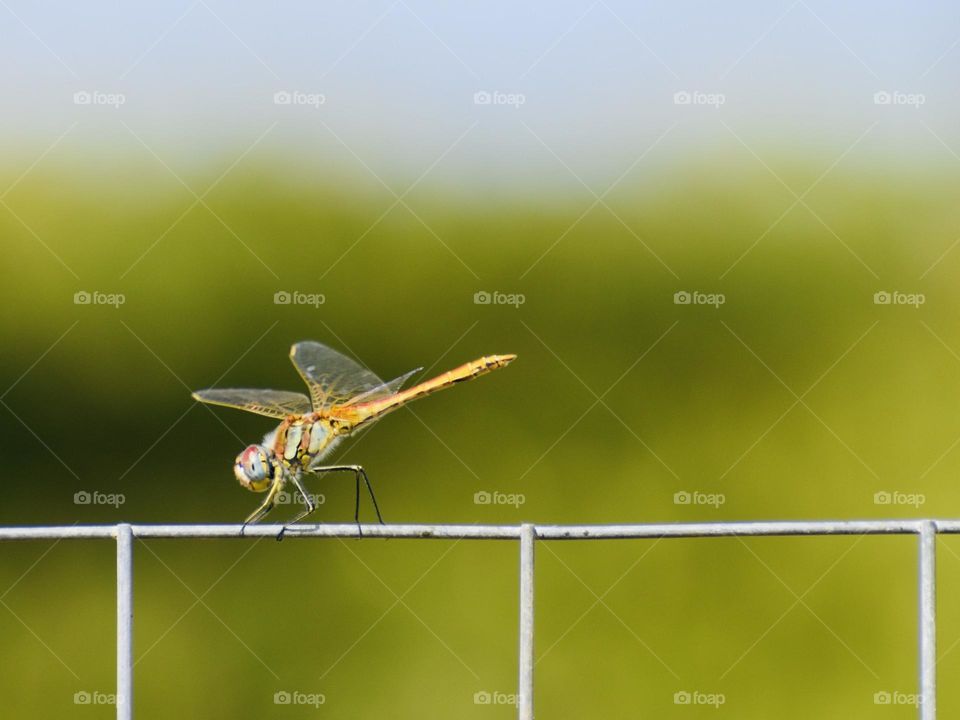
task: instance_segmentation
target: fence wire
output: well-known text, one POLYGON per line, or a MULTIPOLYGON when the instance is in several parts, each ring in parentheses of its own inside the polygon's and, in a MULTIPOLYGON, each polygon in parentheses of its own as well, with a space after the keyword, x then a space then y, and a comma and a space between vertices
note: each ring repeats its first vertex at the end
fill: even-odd
MULTIPOLYGON (((905 520, 728 522, 614 525, 386 525, 362 526, 363 538, 511 540, 519 542, 519 614, 517 711, 519 720, 533 720, 534 678, 534 563, 536 542, 547 540, 580 540, 720 537, 860 535, 916 535, 918 539, 918 645, 919 719, 936 720, 936 535, 941 534, 960 534, 960 520, 905 520)), ((133 720, 133 559, 135 538, 255 538, 278 535, 280 525, 141 525, 119 524, 91 526, 0 527, 0 541, 59 539, 115 539, 117 559, 117 683, 116 706, 118 720, 133 720)), ((288 526, 284 538, 358 538, 358 526, 350 524, 321 524, 288 526)))

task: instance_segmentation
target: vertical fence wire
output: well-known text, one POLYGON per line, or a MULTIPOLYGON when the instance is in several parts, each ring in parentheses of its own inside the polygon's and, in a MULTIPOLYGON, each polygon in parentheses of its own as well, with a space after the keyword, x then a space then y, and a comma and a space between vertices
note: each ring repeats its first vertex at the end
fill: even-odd
POLYGON ((116 707, 118 720, 132 720, 132 693, 133 689, 132 666, 132 636, 133 614, 132 600, 133 588, 133 533, 130 524, 120 524, 116 528, 117 558, 117 682, 116 707))
POLYGON ((533 706, 534 636, 534 566, 536 533, 533 525, 525 524, 521 526, 520 541, 520 585, 519 642, 518 715, 519 720, 533 720, 533 706))
POLYGON ((919 670, 920 696, 919 715, 921 720, 936 720, 936 547, 937 527, 933 521, 925 521, 921 526, 919 537, 919 670))

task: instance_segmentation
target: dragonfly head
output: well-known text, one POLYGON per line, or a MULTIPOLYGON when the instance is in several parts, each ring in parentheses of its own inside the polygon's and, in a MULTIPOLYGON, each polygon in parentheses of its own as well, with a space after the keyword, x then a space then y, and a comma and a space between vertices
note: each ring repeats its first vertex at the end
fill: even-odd
POLYGON ((237 456, 234 467, 234 472, 237 479, 242 486, 253 492, 265 492, 271 485, 276 475, 280 471, 273 451, 262 445, 250 445, 237 456))

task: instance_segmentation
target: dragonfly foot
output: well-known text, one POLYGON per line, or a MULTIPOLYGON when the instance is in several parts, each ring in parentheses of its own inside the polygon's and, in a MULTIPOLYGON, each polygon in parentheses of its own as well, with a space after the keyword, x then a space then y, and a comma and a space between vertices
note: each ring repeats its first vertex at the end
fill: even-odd
POLYGON ((276 537, 276 542, 281 542, 284 538, 287 527, 288 526, 283 526, 280 531, 276 537))

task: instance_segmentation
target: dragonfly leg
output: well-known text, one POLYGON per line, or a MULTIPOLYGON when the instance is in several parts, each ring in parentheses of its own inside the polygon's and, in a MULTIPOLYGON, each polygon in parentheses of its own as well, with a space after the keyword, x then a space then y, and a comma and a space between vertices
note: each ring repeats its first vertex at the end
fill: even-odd
POLYGON ((273 508, 276 497, 282 487, 284 482, 282 478, 277 478, 271 487, 263 503, 252 513, 246 518, 241 529, 241 536, 243 535, 245 528, 248 524, 256 524, 273 508))
POLYGON ((291 480, 303 498, 305 508, 298 513, 294 518, 285 523, 277 537, 277 541, 282 541, 288 526, 296 523, 316 510, 316 504, 307 492, 303 485, 299 475, 291 475, 291 480))
POLYGON ((373 503, 379 524, 385 524, 378 506, 375 495, 368 477, 365 471, 362 467, 358 466, 358 475, 362 476, 373 503))
POLYGON ((365 469, 359 465, 339 465, 335 466, 323 466, 311 468, 309 472, 316 473, 343 471, 354 472, 356 483, 355 514, 355 521, 358 526, 358 531, 361 536, 362 534, 359 521, 359 505, 360 483, 361 478, 362 478, 369 493, 375 509, 379 523, 384 524, 382 516, 377 503, 375 495, 365 469))
POLYGON ((355 509, 354 520, 358 530, 358 536, 362 537, 362 527, 359 520, 359 507, 360 485, 360 479, 359 474, 355 474, 355 509))

